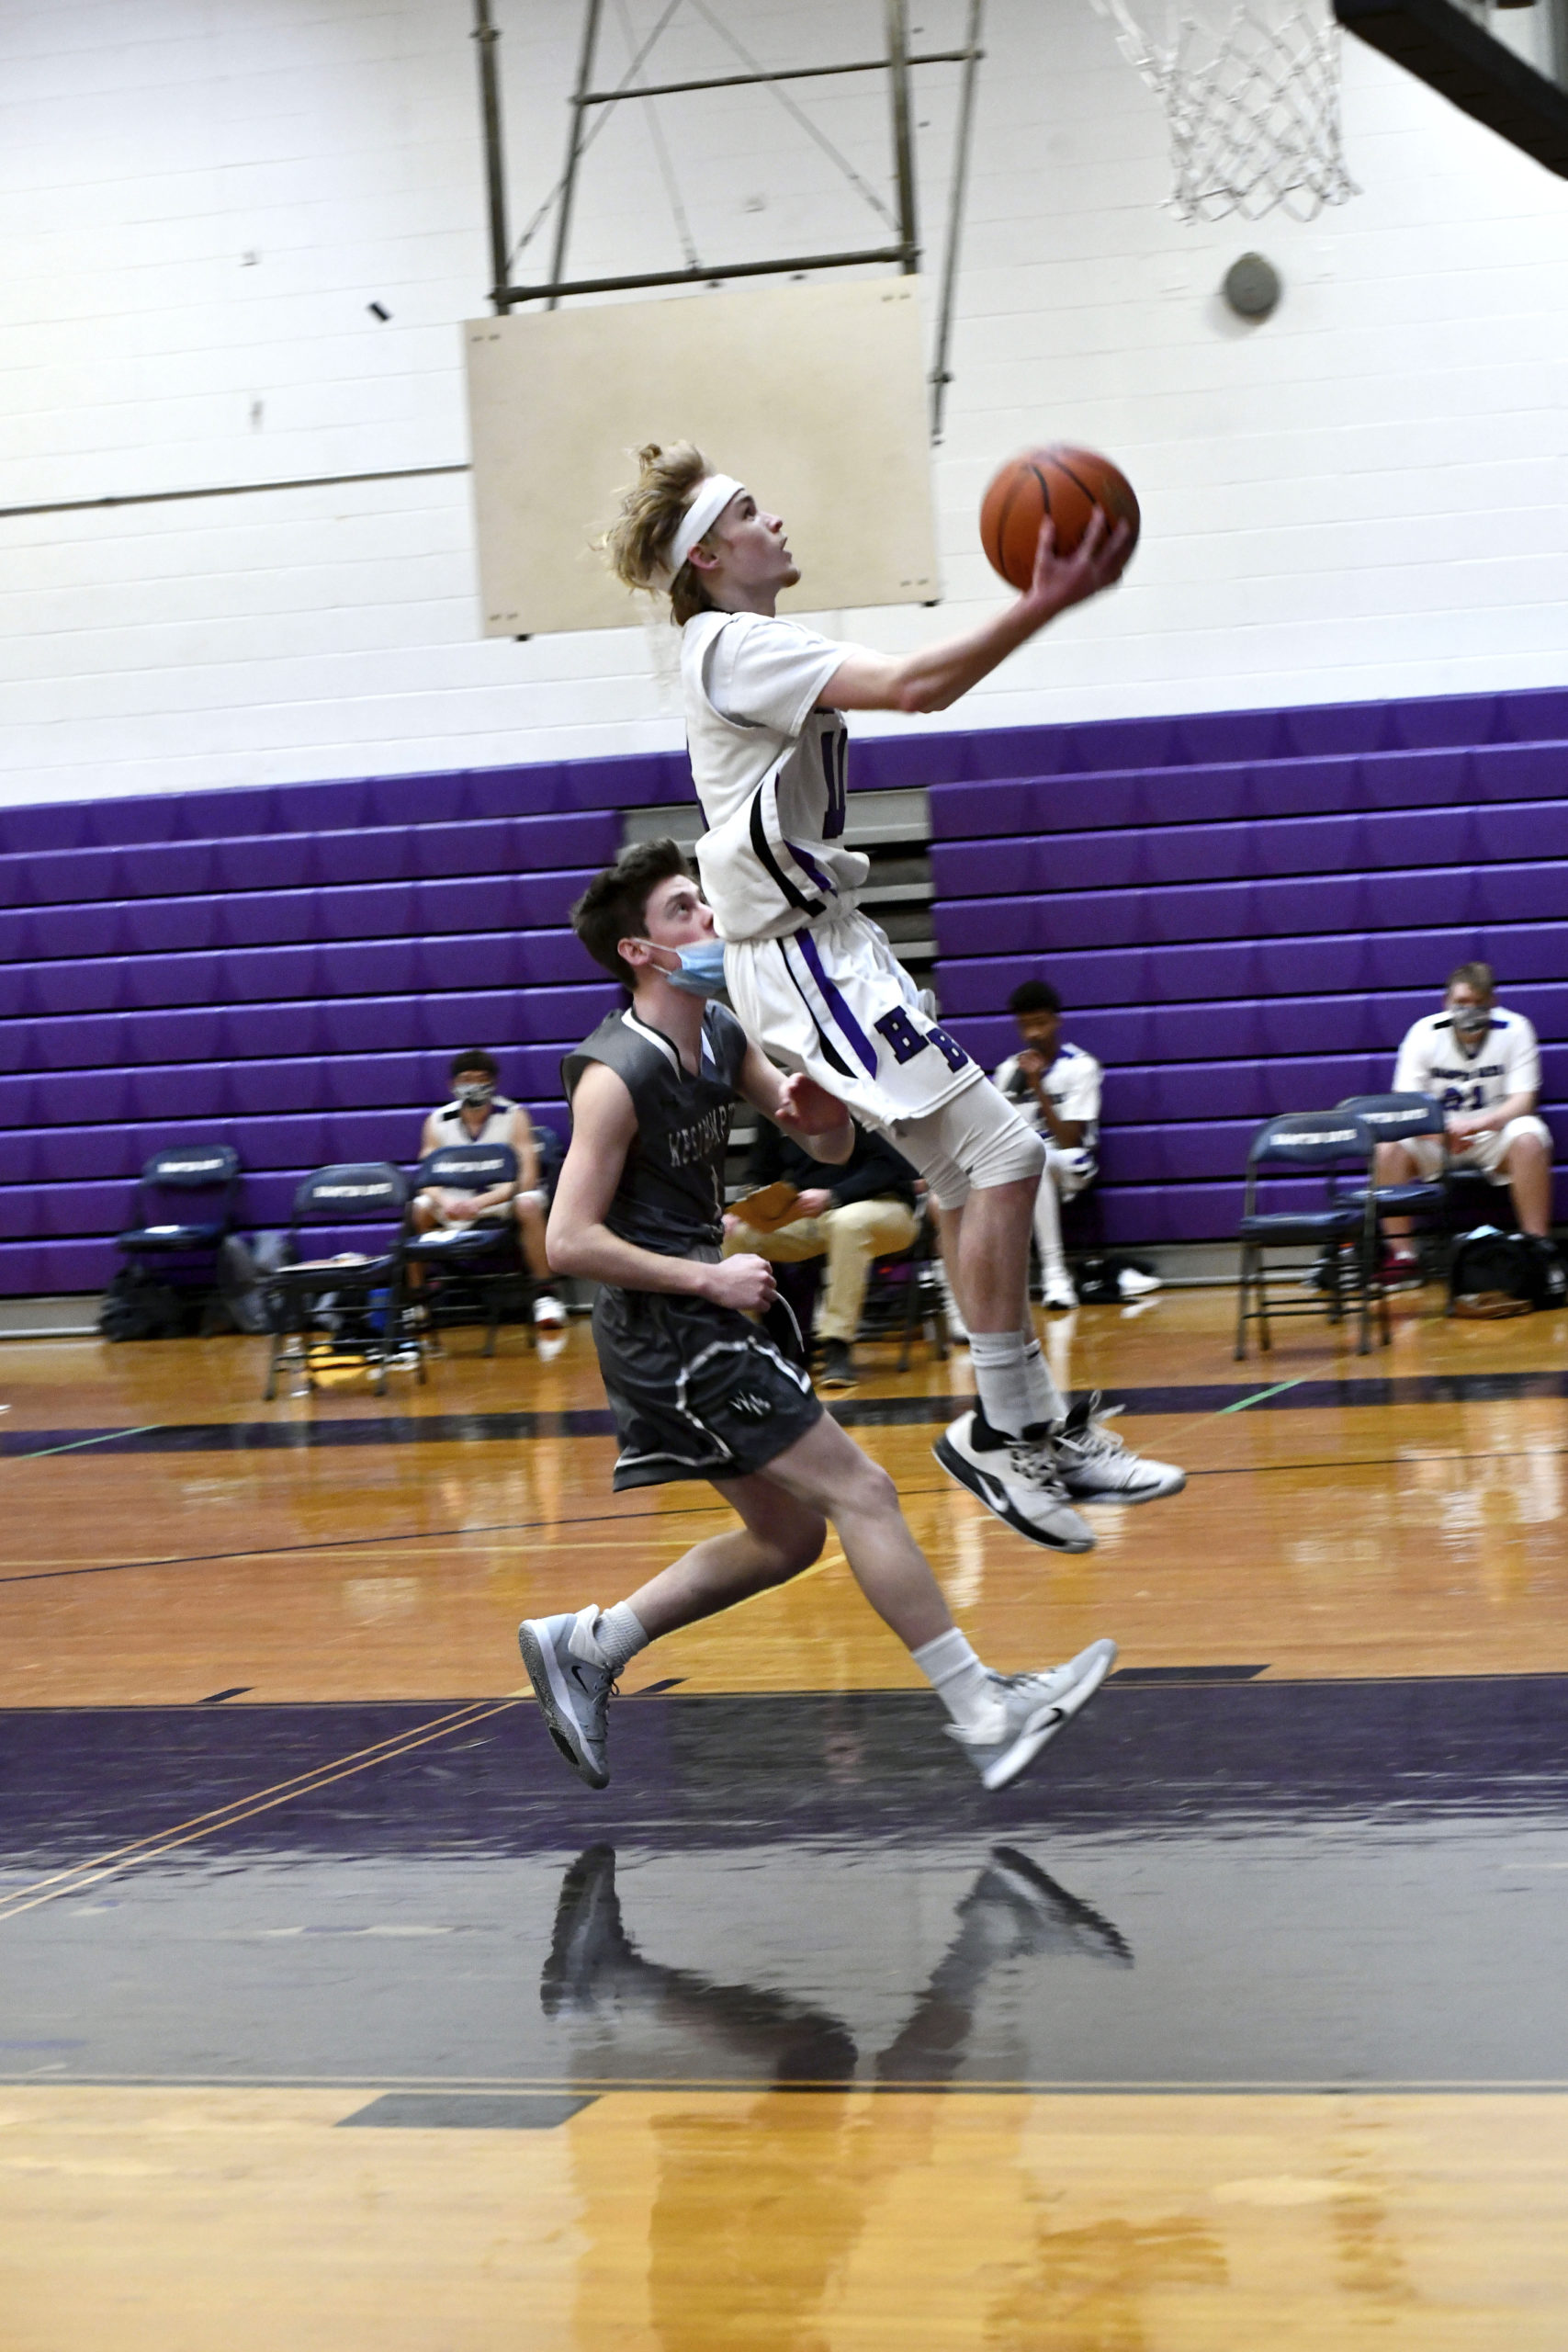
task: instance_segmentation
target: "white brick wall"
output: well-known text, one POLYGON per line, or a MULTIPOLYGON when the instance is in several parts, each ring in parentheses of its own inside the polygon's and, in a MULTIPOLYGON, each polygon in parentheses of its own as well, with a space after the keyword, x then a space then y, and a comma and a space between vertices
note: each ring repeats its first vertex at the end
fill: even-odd
MULTIPOLYGON (((1145 541, 1121 593, 1063 622, 947 718, 953 725, 1558 683, 1563 676, 1568 188, 1354 42, 1345 48, 1348 159, 1365 193, 1321 220, 1184 228, 1159 209, 1167 178, 1163 119, 1086 0, 990 0, 947 438, 936 460, 948 597, 943 608, 831 617, 890 650, 946 629, 994 600, 974 514, 994 462, 1032 438, 1072 437, 1112 449, 1144 498, 1145 541), (1229 262, 1249 246, 1268 253, 1287 282, 1282 308, 1258 329, 1231 320, 1215 290, 1229 262)), ((0 505, 456 462, 465 456, 457 322, 482 313, 489 266, 468 0, 4 0, 0 39, 0 505)), ((479 639, 466 480, 433 477, 0 521, 2 795, 18 800, 626 752, 680 739, 641 631, 498 644, 479 639)), ((764 94, 660 102, 660 120, 704 259, 882 239, 886 231, 764 94)), ((515 234, 558 170, 579 0, 501 0, 515 234)), ((582 272, 678 265, 682 258, 647 132, 623 109, 593 151, 570 259, 582 272)), ((723 0, 728 22, 765 59, 873 54, 880 12, 869 0, 723 0)), ((871 85, 843 80, 796 90, 818 124, 885 190, 886 123, 871 85)), ((936 258, 954 72, 921 77, 923 226, 936 258)), ((659 75, 738 68, 693 28, 656 53, 659 75)), ((961 24, 960 0, 927 0, 922 40, 946 47, 961 24)), ((604 73, 620 73, 613 7, 604 73)), ((547 231, 521 266, 544 268, 547 231)))

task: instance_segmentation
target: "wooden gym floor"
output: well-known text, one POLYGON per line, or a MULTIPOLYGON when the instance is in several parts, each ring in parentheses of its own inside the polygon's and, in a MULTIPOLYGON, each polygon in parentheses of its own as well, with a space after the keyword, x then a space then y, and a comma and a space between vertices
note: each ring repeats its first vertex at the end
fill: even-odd
POLYGON ((1177 1295, 1050 1321, 1058 1379, 1124 1399, 1132 1442, 1189 1468, 1181 1497, 1095 1518, 1098 1549, 1064 1560, 1027 1548, 941 1476, 928 1449, 970 1378, 965 1354, 897 1376, 881 1350, 837 1411, 891 1471, 961 1621, 994 1664, 1043 1665, 1110 1631, 1122 1670, 1030 1777, 987 1800, 835 1550, 804 1580, 645 1654, 612 1716, 613 1786, 595 1797, 560 1766, 519 1685, 518 1617, 616 1597, 721 1517, 706 1487, 609 1495, 612 1444, 584 1327, 543 1363, 512 1332, 490 1364, 458 1331, 423 1391, 399 1374, 383 1401, 348 1374, 314 1399, 261 1404, 263 1342, 0 1344, 0 1446, 11 1503, 0 1538, 0 2334, 6 2352, 1253 2352, 1258 2345, 1555 2352, 1567 2339, 1568 1551, 1563 1543, 1568 1316, 1453 1326, 1431 1292, 1398 1301, 1393 1345, 1359 1359, 1316 1319, 1285 1326, 1271 1357, 1232 1363, 1229 1293, 1177 1295))

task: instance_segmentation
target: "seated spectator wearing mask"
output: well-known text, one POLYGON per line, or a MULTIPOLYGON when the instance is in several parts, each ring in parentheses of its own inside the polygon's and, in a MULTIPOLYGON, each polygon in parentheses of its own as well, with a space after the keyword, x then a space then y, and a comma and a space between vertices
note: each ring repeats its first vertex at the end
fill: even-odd
MULTIPOLYGON (((1496 1005, 1492 967, 1474 961, 1459 964, 1449 976, 1442 1012, 1416 1020, 1403 1040, 1393 1078, 1394 1091, 1429 1094, 1444 1105, 1450 1164, 1478 1170, 1496 1186, 1508 1185, 1519 1227, 1526 1234, 1548 1237, 1551 1219, 1551 1132, 1535 1113, 1541 1073, 1537 1035, 1529 1019, 1496 1005)), ((1436 1177, 1441 1165, 1442 1145, 1435 1135, 1377 1148, 1376 1182, 1385 1185, 1436 1177)), ((1417 1258, 1409 1245, 1410 1219, 1389 1216, 1382 1221, 1390 1240, 1382 1276, 1390 1287, 1412 1287, 1422 1280, 1417 1258)))
POLYGON ((446 1146, 494 1143, 509 1144, 517 1156, 520 1173, 517 1187, 503 1183, 480 1193, 433 1186, 417 1194, 412 1209, 413 1228, 420 1234, 470 1222, 516 1216, 525 1261, 540 1287, 535 1301, 535 1321, 540 1328, 558 1329, 566 1323, 566 1307, 549 1290, 550 1271, 545 1245, 547 1194, 542 1186, 537 1148, 528 1111, 497 1092, 498 1063, 487 1050, 475 1048, 456 1055, 449 1069, 455 1099, 430 1114, 424 1123, 420 1148, 421 1159, 446 1146))

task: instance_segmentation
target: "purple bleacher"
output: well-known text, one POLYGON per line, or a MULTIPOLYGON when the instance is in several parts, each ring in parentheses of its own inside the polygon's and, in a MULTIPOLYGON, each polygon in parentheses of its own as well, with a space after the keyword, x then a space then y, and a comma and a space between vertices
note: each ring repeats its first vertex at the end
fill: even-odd
POLYGON ((1544 1039, 1542 1111, 1568 1147, 1568 995, 1560 941, 1568 882, 1568 695, 1534 698, 1551 740, 1532 742, 1506 696, 1288 715, 1276 758, 1265 760, 1239 726, 1186 722, 1167 740, 1162 768, 1128 769, 1124 729, 1058 748, 1026 775, 1017 738, 987 763, 996 782, 956 781, 931 790, 938 986, 953 1030, 979 1061, 994 1067, 1017 1043, 1004 1002, 1020 979, 1046 972, 1071 1007, 1065 1033, 1107 1064, 1100 1183, 1102 1231, 1113 1242, 1223 1237, 1234 1231, 1247 1136, 1262 1118, 1391 1085, 1395 1047, 1413 1018, 1433 1009, 1453 963, 1480 956, 1498 967, 1503 999, 1531 1017, 1544 1039), (1119 763, 1092 774, 1096 753, 1119 763))
MULTIPOLYGON (((940 988, 957 1035, 989 1067, 1015 1042, 1005 998, 1019 979, 1047 967, 1073 1007, 1067 1032, 1108 1065, 1100 1216, 1111 1243, 1208 1238, 1235 1229, 1247 1139, 1260 1119, 1390 1082, 1393 1046, 1461 956, 1486 956, 1544 1037, 1544 1108, 1568 1142, 1568 996, 1560 943, 1568 842, 1568 691, 1534 692, 974 730, 920 727, 856 742, 851 782, 874 789, 930 787, 940 988)), ((107 1280, 139 1166, 153 1148, 204 1134, 236 1144, 246 1169, 242 1212, 249 1227, 285 1225, 300 1176, 330 1159, 415 1160, 423 1114, 447 1096, 450 1055, 483 1042, 502 1054, 503 1088, 564 1134, 560 1055, 620 1000, 566 929, 569 906, 620 843, 622 808, 691 801, 685 755, 676 752, 152 796, 0 810, 0 1291, 91 1290, 107 1280)))

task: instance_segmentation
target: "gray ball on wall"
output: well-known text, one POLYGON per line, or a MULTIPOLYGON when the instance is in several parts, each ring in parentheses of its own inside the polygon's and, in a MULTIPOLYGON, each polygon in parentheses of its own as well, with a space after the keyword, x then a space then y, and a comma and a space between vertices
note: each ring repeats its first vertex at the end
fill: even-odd
POLYGON ((1279 303, 1282 289, 1281 279, 1271 263, 1259 253, 1246 253, 1232 264, 1223 281, 1223 294, 1231 310, 1242 318, 1258 322, 1270 315, 1279 303))

